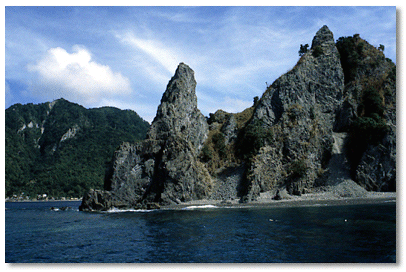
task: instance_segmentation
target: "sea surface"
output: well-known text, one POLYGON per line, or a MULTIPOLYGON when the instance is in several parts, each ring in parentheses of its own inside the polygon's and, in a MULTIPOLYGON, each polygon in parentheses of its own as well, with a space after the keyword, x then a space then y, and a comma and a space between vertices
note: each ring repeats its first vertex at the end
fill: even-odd
POLYGON ((268 207, 222 208, 214 206, 195 207, 179 210, 132 211, 123 212, 115 211, 95 213, 77 211, 80 202, 11 202, 5 204, 5 262, 10 263, 69 263, 73 262, 112 263, 130 262, 141 263, 273 263, 364 263, 377 262, 391 263, 396 262, 396 202, 390 202, 378 204, 333 206, 325 205, 317 205, 301 207, 268 207), (62 211, 62 207, 73 207, 62 211))

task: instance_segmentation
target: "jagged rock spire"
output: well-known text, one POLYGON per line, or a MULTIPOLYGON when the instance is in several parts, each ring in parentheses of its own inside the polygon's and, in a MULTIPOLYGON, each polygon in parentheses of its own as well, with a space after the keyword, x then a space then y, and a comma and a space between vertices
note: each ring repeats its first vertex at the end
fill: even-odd
POLYGON ((313 39, 311 49, 313 49, 320 45, 324 43, 335 43, 334 40, 333 34, 330 30, 325 24, 323 27, 319 29, 313 39))
POLYGON ((166 140, 170 135, 179 134, 187 140, 191 142, 195 149, 199 150, 206 138, 208 133, 208 125, 205 118, 197 107, 197 97, 195 92, 196 84, 194 76, 194 72, 187 64, 180 63, 174 75, 168 84, 166 90, 163 95, 154 120, 147 135, 148 139, 161 140, 166 140))
MULTIPOLYGON (((182 101, 178 99, 181 95, 188 99, 193 105, 191 105, 197 107, 197 98, 195 92, 196 82, 194 76, 194 71, 187 65, 182 62, 178 66, 173 77, 172 77, 167 86, 167 88, 161 99, 161 104, 167 102, 178 105, 182 103, 182 101)), ((158 115, 163 114, 158 108, 158 115)))

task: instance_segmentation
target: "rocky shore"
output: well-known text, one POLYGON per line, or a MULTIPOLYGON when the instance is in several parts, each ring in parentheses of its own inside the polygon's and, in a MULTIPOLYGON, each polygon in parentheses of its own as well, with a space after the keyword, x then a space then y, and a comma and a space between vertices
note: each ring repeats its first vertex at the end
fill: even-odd
POLYGON ((330 192, 326 192, 324 193, 314 193, 304 194, 300 196, 292 196, 286 199, 276 200, 268 195, 262 195, 255 201, 247 203, 241 203, 237 200, 224 201, 216 200, 197 200, 175 205, 169 205, 160 208, 163 210, 192 208, 238 208, 261 207, 290 207, 313 206, 351 205, 374 204, 392 202, 396 202, 396 192, 369 192, 362 197, 340 197, 330 192))
POLYGON ((63 199, 34 199, 19 199, 11 198, 7 198, 6 197, 5 202, 75 202, 82 201, 82 198, 63 199))

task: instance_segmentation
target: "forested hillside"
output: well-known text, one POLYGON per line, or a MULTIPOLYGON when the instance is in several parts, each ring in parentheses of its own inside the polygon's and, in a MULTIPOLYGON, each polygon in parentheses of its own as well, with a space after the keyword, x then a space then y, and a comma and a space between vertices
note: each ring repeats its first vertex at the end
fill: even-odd
POLYGON ((36 105, 32 104, 23 105, 16 104, 6 109, 6 122, 5 165, 6 197, 38 198, 38 195, 57 198, 64 197, 80 197, 88 188, 103 188, 105 167, 110 161, 115 150, 123 141, 134 142, 144 139, 150 125, 132 110, 122 110, 111 107, 88 109, 63 99, 54 101, 36 105))

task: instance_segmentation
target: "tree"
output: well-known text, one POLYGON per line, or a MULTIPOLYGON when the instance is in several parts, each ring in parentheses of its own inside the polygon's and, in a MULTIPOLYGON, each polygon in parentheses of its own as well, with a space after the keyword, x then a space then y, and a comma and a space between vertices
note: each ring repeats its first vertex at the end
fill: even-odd
POLYGON ((225 139, 224 135, 222 132, 218 132, 212 136, 212 140, 214 147, 214 148, 217 152, 219 154, 220 158, 225 158, 227 154, 226 150, 225 139))
POLYGON ((301 49, 297 52, 299 52, 299 56, 303 56, 307 51, 308 53, 308 50, 309 44, 302 45, 301 43, 300 48, 301 49))
POLYGON ((380 44, 378 48, 378 50, 382 51, 383 52, 385 48, 385 46, 381 44, 380 44))
POLYGON ((253 100, 254 104, 254 107, 257 106, 257 105, 259 101, 259 97, 257 96, 255 96, 253 100))

